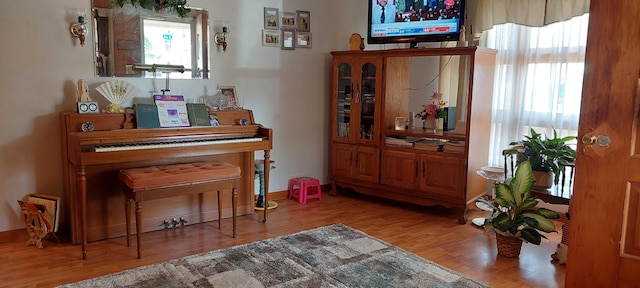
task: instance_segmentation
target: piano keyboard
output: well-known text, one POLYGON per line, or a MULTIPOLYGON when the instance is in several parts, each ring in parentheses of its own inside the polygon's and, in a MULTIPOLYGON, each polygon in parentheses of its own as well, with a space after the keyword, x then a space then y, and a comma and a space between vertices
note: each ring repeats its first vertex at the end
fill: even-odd
POLYGON ((263 141, 263 137, 249 137, 245 138, 219 139, 202 139, 190 141, 161 142, 145 143, 120 144, 114 145, 95 145, 95 152, 108 152, 123 151, 140 150, 164 148, 186 147, 210 145, 216 145, 234 143, 257 142, 263 141))

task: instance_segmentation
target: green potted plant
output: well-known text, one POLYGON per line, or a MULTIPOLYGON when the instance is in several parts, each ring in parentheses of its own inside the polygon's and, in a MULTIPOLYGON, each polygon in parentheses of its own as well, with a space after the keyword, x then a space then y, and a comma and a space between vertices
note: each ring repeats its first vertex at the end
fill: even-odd
POLYGON ((187 6, 186 0, 111 0, 111 4, 113 7, 117 6, 121 8, 126 4, 129 4, 134 7, 140 7, 149 10, 174 12, 178 15, 183 18, 187 17, 192 10, 187 6))
POLYGON ((556 232, 555 225, 550 219, 559 219, 559 213, 545 208, 538 208, 538 200, 531 198, 531 190, 534 180, 532 173, 532 163, 528 161, 524 161, 517 166, 516 172, 514 177, 506 180, 496 187, 496 197, 493 199, 478 198, 479 201, 491 207, 492 211, 489 217, 485 219, 484 227, 495 232, 499 254, 509 257, 518 257, 523 240, 530 243, 537 245, 541 244, 541 238, 547 238, 540 232, 556 232))
POLYGON ((535 185, 540 187, 549 188, 554 184, 558 184, 560 176, 564 171, 565 165, 575 162, 576 151, 567 144, 567 142, 574 140, 576 136, 567 136, 562 138, 558 138, 557 131, 553 129, 553 138, 548 137, 531 129, 531 135, 520 141, 510 143, 510 145, 516 145, 511 149, 506 150, 504 154, 518 154, 519 158, 518 163, 524 160, 530 160, 533 173, 542 175, 535 175, 536 183, 535 185))

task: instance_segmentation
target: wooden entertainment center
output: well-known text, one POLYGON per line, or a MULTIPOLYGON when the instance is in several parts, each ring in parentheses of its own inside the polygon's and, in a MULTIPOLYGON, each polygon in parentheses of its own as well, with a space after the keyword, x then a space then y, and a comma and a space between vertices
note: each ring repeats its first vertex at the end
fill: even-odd
POLYGON ((487 165, 489 148, 492 96, 496 50, 473 47, 421 48, 368 51, 335 51, 331 53, 333 57, 331 112, 330 179, 334 194, 341 188, 348 188, 360 193, 388 199, 428 206, 438 205, 459 209, 458 223, 466 223, 466 208, 484 193, 488 182, 476 173, 481 167, 487 165), (455 119, 446 119, 456 123, 455 130, 426 130, 422 128, 422 121, 415 118, 416 126, 405 129, 395 129, 397 117, 409 118, 409 111, 421 110, 433 92, 439 90, 444 94, 443 98, 455 112, 455 119), (418 139, 428 139, 445 144, 436 151, 417 149, 410 143, 418 139), (394 140, 410 139, 408 145, 396 146, 384 140, 390 137, 394 140), (456 144, 461 149, 447 150, 447 146, 456 144), (437 80, 437 90, 432 89, 437 80))

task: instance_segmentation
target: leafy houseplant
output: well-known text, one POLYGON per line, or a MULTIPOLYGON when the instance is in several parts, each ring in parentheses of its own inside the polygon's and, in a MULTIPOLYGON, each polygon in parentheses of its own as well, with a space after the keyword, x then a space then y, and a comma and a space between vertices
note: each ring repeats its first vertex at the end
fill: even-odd
POLYGON ((534 129, 531 129, 531 136, 525 136, 524 140, 509 143, 516 146, 512 149, 504 152, 507 153, 517 153, 522 155, 524 160, 530 160, 532 171, 549 172, 553 173, 553 183, 557 185, 559 181, 560 175, 564 170, 564 165, 575 162, 576 151, 566 144, 568 142, 574 140, 576 136, 567 136, 562 138, 558 138, 556 129, 553 130, 553 138, 545 137, 543 138, 541 133, 537 133, 534 129))
POLYGON ((183 18, 187 17, 191 11, 188 7, 185 0, 111 0, 111 5, 115 7, 116 6, 122 8, 125 4, 129 4, 134 7, 140 7, 149 10, 174 12, 183 18))
MULTIPOLYGON (((496 237, 504 236, 511 237, 515 237, 530 243, 538 245, 541 243, 541 238, 547 238, 539 232, 556 232, 554 223, 548 219, 559 219, 559 213, 545 208, 536 208, 539 202, 531 197, 531 190, 534 180, 532 173, 532 164, 528 161, 524 161, 518 165, 515 175, 513 178, 507 180, 496 187, 496 197, 490 200, 482 198, 477 200, 491 207, 492 211, 489 217, 485 219, 485 228, 492 228, 496 233, 496 237)), ((517 257, 517 255, 504 255, 510 257, 517 257)), ((518 255, 521 247, 517 247, 517 253, 518 255)), ((499 253, 502 254, 499 245, 499 253)), ((519 241, 520 246, 523 241, 519 241)))

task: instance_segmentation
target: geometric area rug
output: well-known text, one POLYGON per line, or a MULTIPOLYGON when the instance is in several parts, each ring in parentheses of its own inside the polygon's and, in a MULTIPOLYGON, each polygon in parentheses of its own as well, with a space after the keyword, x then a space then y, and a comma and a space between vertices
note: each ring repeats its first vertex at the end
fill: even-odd
POLYGON ((489 287, 444 267, 342 224, 336 224, 297 233, 185 257, 60 286, 65 288, 86 287, 147 287, 151 288, 168 287, 489 287))

